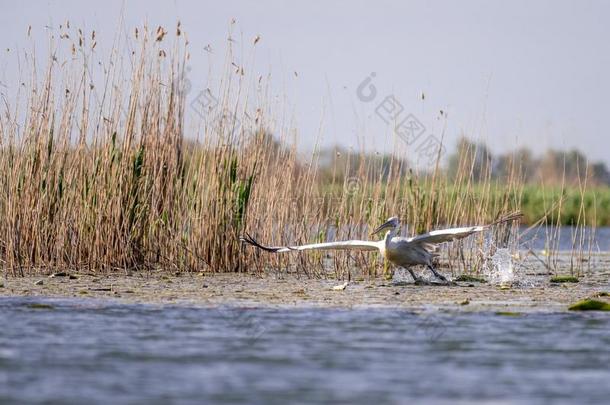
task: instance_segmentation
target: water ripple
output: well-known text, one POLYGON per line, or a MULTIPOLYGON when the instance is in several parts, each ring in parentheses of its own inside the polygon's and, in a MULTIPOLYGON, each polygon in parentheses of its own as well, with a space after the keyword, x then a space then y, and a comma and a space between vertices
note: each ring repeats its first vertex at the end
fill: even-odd
POLYGON ((438 313, 416 314, 397 309, 307 309, 199 308, 112 304, 97 301, 41 300, 3 297, 0 301, 0 396, 0 402, 43 403, 107 403, 109 398, 118 403, 317 403, 321 402, 360 403, 464 403, 483 402, 506 403, 604 403, 609 396, 610 318, 605 314, 537 313, 508 318, 491 313, 443 314, 438 313))

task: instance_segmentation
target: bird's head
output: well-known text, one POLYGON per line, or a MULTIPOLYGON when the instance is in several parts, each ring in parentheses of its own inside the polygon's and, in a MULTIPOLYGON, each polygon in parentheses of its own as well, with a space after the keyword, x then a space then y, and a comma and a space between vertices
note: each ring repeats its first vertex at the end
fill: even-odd
POLYGON ((398 217, 391 217, 384 223, 375 229, 371 234, 371 235, 375 235, 383 231, 388 229, 395 230, 399 227, 400 223, 398 217))

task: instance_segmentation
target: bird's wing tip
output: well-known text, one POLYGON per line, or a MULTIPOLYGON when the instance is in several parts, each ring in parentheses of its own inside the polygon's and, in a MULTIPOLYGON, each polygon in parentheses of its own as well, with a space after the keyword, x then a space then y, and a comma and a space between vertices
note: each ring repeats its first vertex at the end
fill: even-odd
POLYGON ((238 239, 241 241, 258 248, 269 252, 273 252, 274 253, 281 249, 279 248, 270 247, 264 246, 262 245, 253 238, 250 234, 246 233, 245 232, 245 236, 242 236, 238 239))

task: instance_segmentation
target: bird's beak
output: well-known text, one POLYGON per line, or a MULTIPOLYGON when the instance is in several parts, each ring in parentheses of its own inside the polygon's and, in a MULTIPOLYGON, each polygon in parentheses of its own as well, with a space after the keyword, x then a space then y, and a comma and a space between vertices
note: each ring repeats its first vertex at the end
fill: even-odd
POLYGON ((375 235, 384 230, 388 228, 390 228, 394 226, 393 221, 388 221, 386 222, 375 229, 371 234, 371 236, 375 235))

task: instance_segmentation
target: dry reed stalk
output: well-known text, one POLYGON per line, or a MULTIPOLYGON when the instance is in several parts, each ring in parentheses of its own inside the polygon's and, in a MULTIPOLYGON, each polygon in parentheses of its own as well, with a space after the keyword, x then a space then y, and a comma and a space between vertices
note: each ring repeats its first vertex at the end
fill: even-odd
MULTIPOLYGON (((186 95, 185 71, 189 48, 179 27, 173 45, 165 46, 173 36, 162 28, 142 28, 133 42, 129 64, 123 62, 118 48, 112 51, 99 90, 90 83, 91 45, 82 40, 65 62, 51 57, 42 80, 34 72, 28 88, 27 113, 18 121, 17 106, 9 106, 0 120, 0 169, 6 174, 1 181, 0 215, 7 220, 0 222, 0 259, 9 273, 15 275, 66 268, 91 271, 166 269, 173 271, 264 271, 269 268, 284 268, 311 276, 329 276, 349 278, 354 267, 370 278, 381 274, 377 256, 342 252, 287 256, 262 256, 259 252, 241 247, 238 238, 246 229, 267 243, 273 244, 363 238, 386 217, 397 215, 409 226, 409 233, 419 233, 441 225, 459 225, 490 222, 504 213, 519 209, 523 185, 521 172, 516 162, 501 185, 492 180, 490 167, 475 180, 472 153, 464 154, 451 178, 441 168, 440 153, 431 172, 411 170, 401 158, 393 155, 388 164, 361 151, 344 157, 335 155, 330 177, 320 175, 318 149, 305 159, 299 157, 292 134, 295 130, 274 116, 267 83, 249 76, 247 67, 236 65, 231 42, 224 60, 224 74, 217 87, 210 90, 218 102, 202 111, 197 133, 185 135, 186 95), (127 81, 120 70, 126 65, 130 66, 127 81), (357 179, 358 187, 350 190, 350 179, 357 179)), ((481 237, 445 250, 453 272, 478 270, 484 261, 480 253, 487 242, 481 237)), ((506 245, 508 234, 499 232, 494 239, 506 245)))

